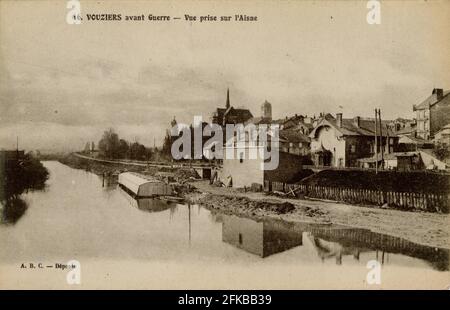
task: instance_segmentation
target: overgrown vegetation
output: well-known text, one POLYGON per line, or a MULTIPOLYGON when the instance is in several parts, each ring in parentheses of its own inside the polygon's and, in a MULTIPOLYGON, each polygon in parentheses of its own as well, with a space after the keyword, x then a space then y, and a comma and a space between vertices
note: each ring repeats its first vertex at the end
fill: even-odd
POLYGON ((41 162, 30 154, 26 154, 21 158, 13 160, 6 160, 0 163, 0 200, 5 200, 11 197, 17 196, 23 193, 24 191, 32 189, 43 189, 49 176, 48 170, 43 166, 41 162))
POLYGON ((105 131, 101 139, 98 144, 99 153, 101 157, 111 159, 123 159, 144 160, 148 160, 152 158, 152 153, 150 149, 141 144, 137 140, 134 142, 129 142, 124 139, 120 139, 117 133, 111 128, 109 130, 105 131))
POLYGON ((437 143, 435 146, 434 151, 434 153, 439 160, 444 160, 450 158, 450 150, 449 146, 445 145, 441 143, 437 143))
POLYGON ((360 170, 350 171, 325 170, 298 183, 311 185, 335 187, 376 190, 386 191, 407 192, 434 193, 450 193, 450 175, 421 171, 407 172, 385 171, 379 171, 377 175, 374 171, 358 171, 360 170))

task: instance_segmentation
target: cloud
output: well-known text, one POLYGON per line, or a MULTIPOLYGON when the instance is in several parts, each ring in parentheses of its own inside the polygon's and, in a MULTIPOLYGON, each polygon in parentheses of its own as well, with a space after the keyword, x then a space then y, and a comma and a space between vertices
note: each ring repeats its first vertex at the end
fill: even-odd
MULTIPOLYGON (((366 6, 359 2, 318 3, 314 2, 287 2, 276 6, 268 1, 256 9, 249 4, 244 7, 253 14, 259 14, 259 23, 201 24, 171 23, 167 24, 93 23, 70 27, 60 16, 56 2, 45 5, 23 4, 16 1, 1 3, 0 20, 9 27, 0 27, 0 147, 10 144, 17 132, 34 138, 22 140, 34 148, 40 145, 64 147, 69 140, 71 146, 82 144, 84 140, 98 140, 105 128, 114 127, 126 138, 138 138, 152 146, 154 138, 160 144, 171 119, 175 116, 179 122, 191 123, 194 115, 200 115, 207 121, 214 109, 225 104, 226 88, 230 86, 232 106, 249 108, 255 116, 259 116, 260 104, 266 100, 272 102, 274 118, 279 118, 296 113, 313 115, 322 112, 335 112, 342 105, 345 116, 372 116, 374 107, 382 108, 384 117, 411 116, 413 104, 427 97, 433 87, 449 88, 450 82, 448 71, 450 46, 443 30, 449 27, 450 4, 404 5, 384 3, 382 25, 370 26, 365 22, 366 6)), ((235 7, 225 2, 204 9, 206 14, 216 11, 234 13, 235 7)), ((101 11, 106 3, 88 2, 83 9, 101 11)), ((156 4, 141 3, 138 11, 154 9, 156 4)))

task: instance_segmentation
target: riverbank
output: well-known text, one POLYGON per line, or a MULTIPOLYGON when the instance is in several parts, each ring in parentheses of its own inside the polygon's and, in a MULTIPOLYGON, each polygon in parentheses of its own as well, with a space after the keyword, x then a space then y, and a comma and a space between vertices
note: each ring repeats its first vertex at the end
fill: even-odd
POLYGON ((30 154, 26 154, 12 158, 5 158, 0 155, 0 202, 11 198, 20 196, 24 191, 41 190, 45 188, 49 173, 39 160, 30 154))
POLYGON ((275 218, 287 221, 327 224, 336 224, 368 229, 372 231, 406 239, 419 244, 450 249, 450 215, 420 212, 410 212, 372 207, 357 206, 340 203, 312 200, 303 200, 272 196, 259 192, 244 192, 235 189, 211 186, 208 181, 200 181, 190 183, 199 191, 186 195, 192 202, 200 204, 210 209, 218 210, 230 214, 234 214, 260 220, 264 218, 275 218), (294 207, 266 207, 288 203, 294 207))
MULTIPOLYGON (((402 238, 419 244, 450 249, 450 214, 445 214, 418 212, 412 212, 380 208, 373 206, 369 207, 326 201, 293 199, 284 197, 270 196, 262 192, 247 192, 237 189, 212 186, 208 181, 190 181, 190 188, 181 185, 182 196, 193 203, 200 204, 210 209, 218 210, 227 214, 233 214, 260 220, 267 218, 274 218, 286 221, 328 224, 336 224, 367 229, 376 232, 402 238)), ((127 171, 136 171, 141 173, 156 174, 160 169, 154 167, 147 171, 145 167, 137 167, 129 165, 100 163, 74 157, 63 163, 71 167, 81 169, 89 169, 96 174, 127 171)), ((188 177, 184 181, 193 179, 188 177)), ((174 171, 178 171, 175 167, 174 171)))
MULTIPOLYGON (((73 154, 68 154, 70 155, 63 156, 58 159, 59 162, 68 166, 76 169, 80 169, 92 172, 98 175, 111 175, 120 173, 125 171, 138 172, 145 172, 146 168, 144 167, 123 164, 117 163, 108 163, 91 160, 84 158, 78 157, 73 154)), ((150 166, 148 173, 156 173, 159 169, 153 169, 152 170, 150 166)))

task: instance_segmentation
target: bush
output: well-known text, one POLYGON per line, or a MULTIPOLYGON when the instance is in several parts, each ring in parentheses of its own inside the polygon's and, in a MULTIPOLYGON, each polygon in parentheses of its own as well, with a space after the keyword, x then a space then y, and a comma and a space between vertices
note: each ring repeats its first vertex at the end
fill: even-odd
POLYGON ((28 154, 18 160, 10 160, 5 163, 0 174, 1 181, 3 189, 0 193, 1 199, 3 199, 19 195, 29 189, 43 189, 49 176, 48 170, 42 165, 40 161, 28 154))

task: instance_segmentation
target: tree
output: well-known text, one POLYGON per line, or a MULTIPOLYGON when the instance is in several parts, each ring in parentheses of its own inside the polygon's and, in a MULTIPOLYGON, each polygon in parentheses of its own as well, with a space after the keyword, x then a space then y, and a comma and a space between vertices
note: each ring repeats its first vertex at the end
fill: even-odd
POLYGON ((114 129, 110 128, 109 130, 105 131, 103 135, 101 140, 99 141, 98 146, 101 156, 108 158, 118 158, 119 144, 119 139, 118 135, 114 132, 114 129))
POLYGON ((127 158, 129 155, 129 146, 127 141, 123 139, 121 139, 119 140, 118 153, 118 157, 121 158, 127 158))
POLYGON ((171 149, 173 141, 173 139, 168 130, 167 129, 166 134, 163 143, 162 150, 162 154, 168 158, 172 158, 171 153, 171 149))
POLYGON ((436 156, 439 160, 443 160, 446 159, 450 157, 450 150, 448 146, 447 145, 440 143, 438 143, 435 145, 434 152, 436 156))
POLYGON ((84 149, 84 153, 89 154, 90 152, 90 146, 89 142, 87 142, 84 149))
POLYGON ((130 147, 130 158, 133 159, 139 160, 143 160, 147 159, 147 154, 145 146, 137 142, 134 142, 130 147))

